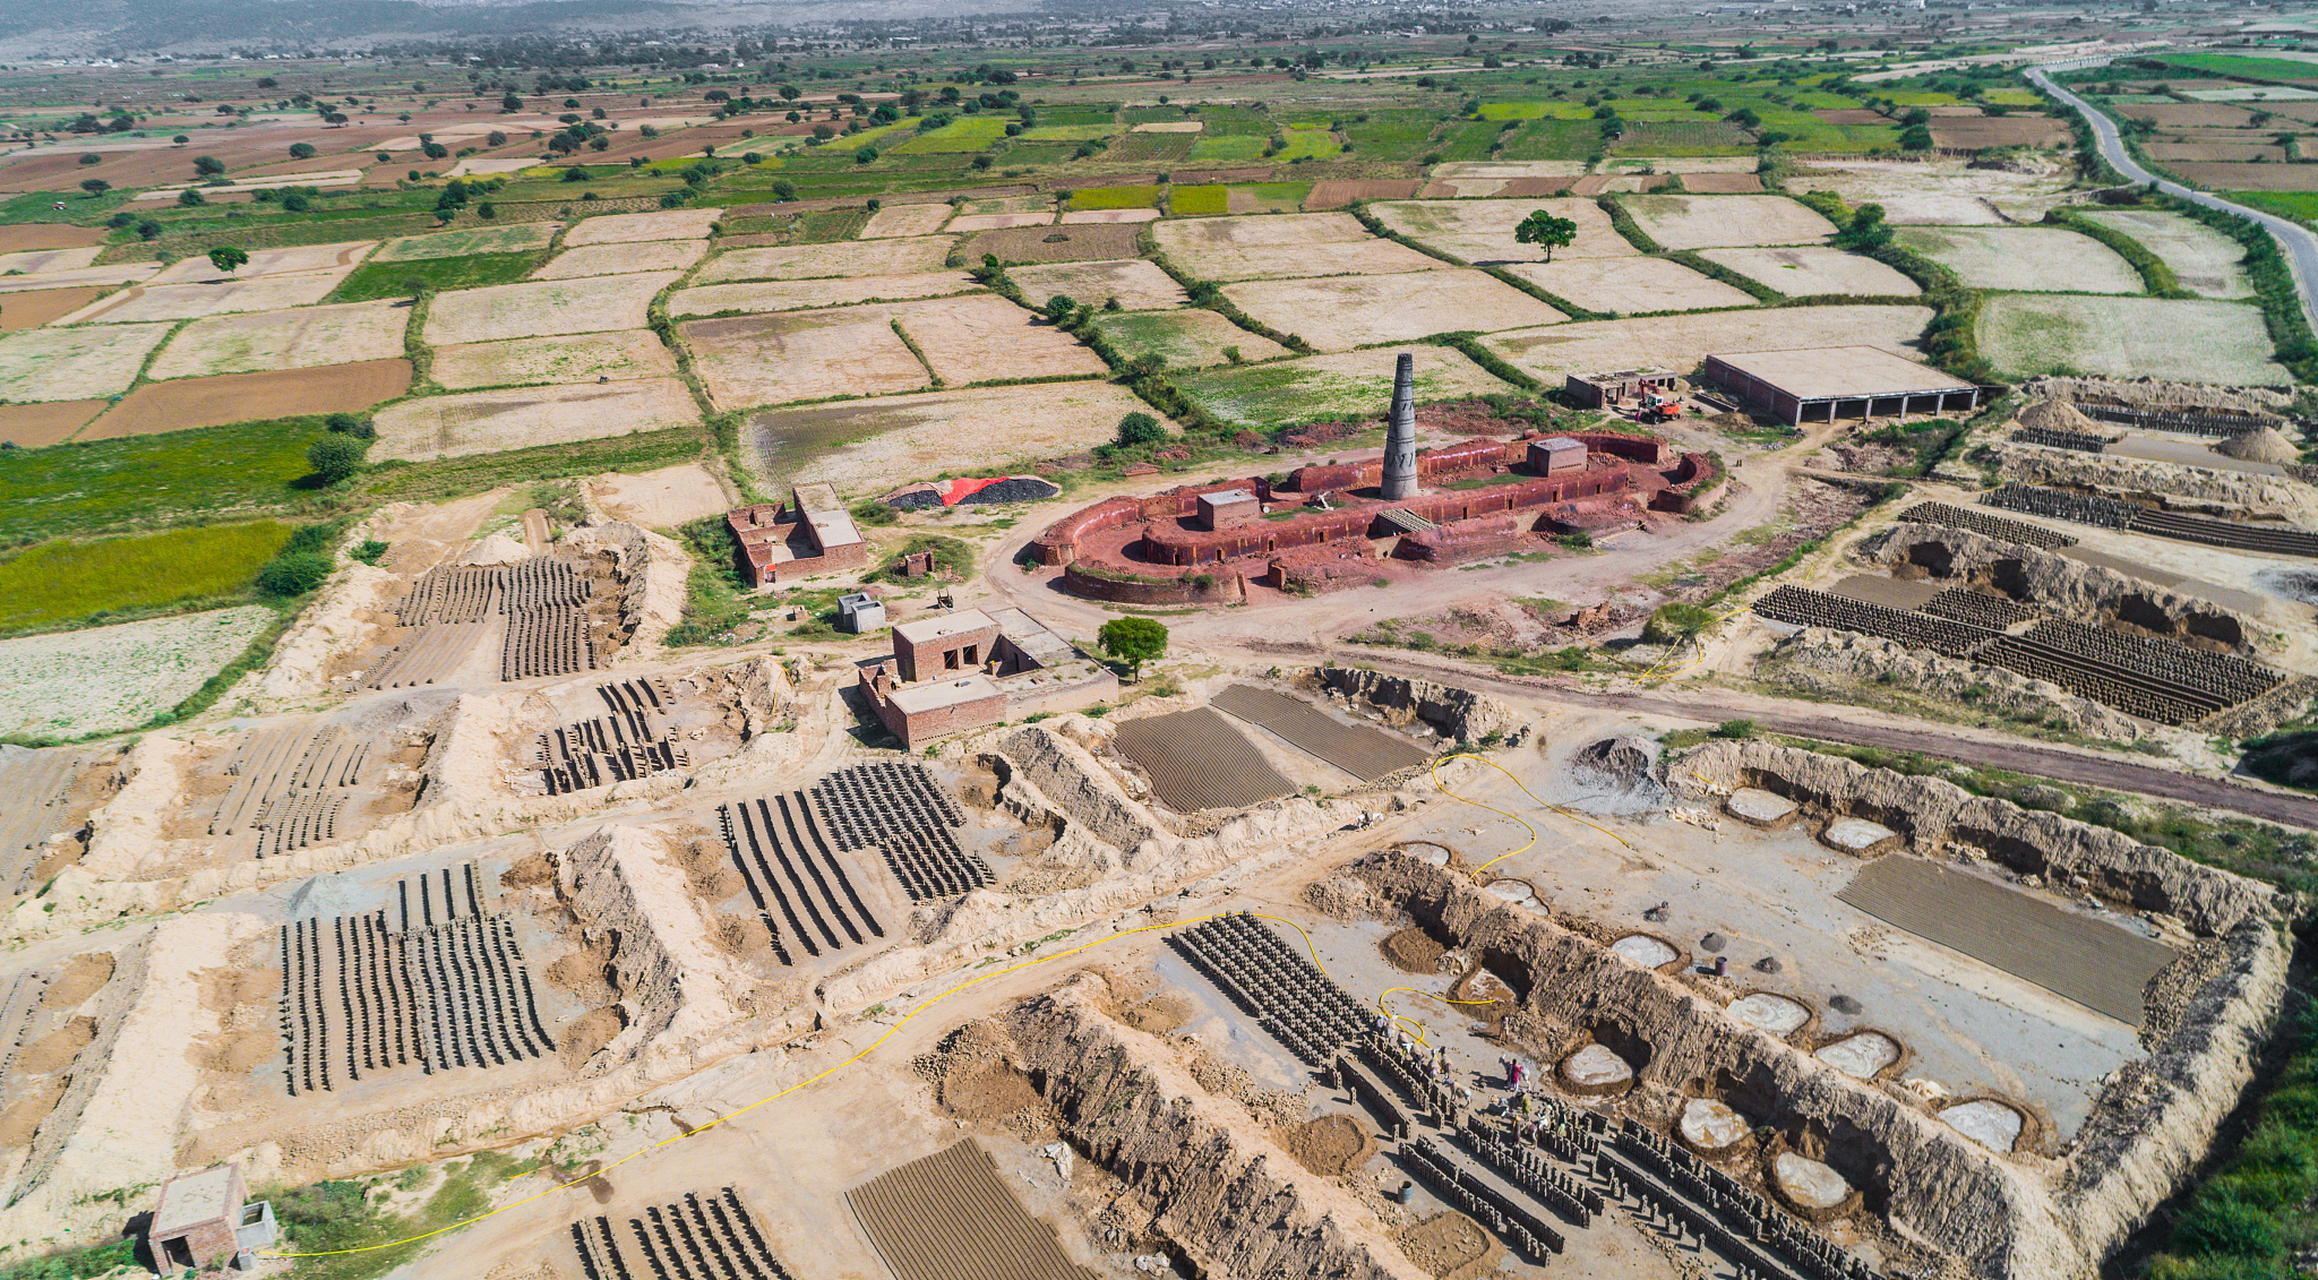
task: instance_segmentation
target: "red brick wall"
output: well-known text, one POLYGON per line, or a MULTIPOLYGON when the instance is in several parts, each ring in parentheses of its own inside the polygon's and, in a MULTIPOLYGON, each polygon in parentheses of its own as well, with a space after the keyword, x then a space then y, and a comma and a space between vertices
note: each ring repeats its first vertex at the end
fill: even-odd
POLYGON ((992 656, 992 648, 999 634, 999 627, 994 623, 986 626, 952 632, 919 644, 912 643, 897 629, 894 633, 895 655, 902 678, 906 680, 933 680, 952 672, 963 673, 978 669, 980 663, 992 656), (966 663, 961 655, 961 665, 955 668, 945 666, 944 657, 947 652, 973 647, 972 663, 966 663))
POLYGON ((1092 599, 1139 604, 1222 603, 1245 598, 1244 583, 1238 573, 1227 570, 1214 573, 1214 586, 1204 590, 1194 587, 1188 580, 1189 574, 1160 581, 1127 581, 1086 573, 1075 564, 1065 571, 1062 581, 1064 588, 1073 594, 1092 599))

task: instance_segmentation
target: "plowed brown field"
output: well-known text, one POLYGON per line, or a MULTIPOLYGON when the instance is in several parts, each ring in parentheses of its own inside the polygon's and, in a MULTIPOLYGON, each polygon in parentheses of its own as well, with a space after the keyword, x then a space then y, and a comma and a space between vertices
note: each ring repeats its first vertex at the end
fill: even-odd
POLYGON ((89 427, 82 437, 91 441, 298 415, 363 411, 406 392, 413 374, 409 361, 398 358, 319 368, 223 375, 145 384, 127 396, 89 427))

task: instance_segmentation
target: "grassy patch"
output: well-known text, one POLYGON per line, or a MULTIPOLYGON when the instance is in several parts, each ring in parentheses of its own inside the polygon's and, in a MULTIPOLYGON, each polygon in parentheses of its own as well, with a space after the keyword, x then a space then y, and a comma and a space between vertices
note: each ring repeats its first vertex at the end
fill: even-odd
POLYGON ((369 263, 350 273, 331 295, 330 302, 351 302, 411 296, 420 287, 433 291, 466 289, 522 281, 546 259, 544 253, 500 253, 369 263))
POLYGON ((1225 136, 1199 136, 1194 142, 1188 157, 1191 162, 1251 162, 1261 160, 1266 152, 1266 139, 1260 136, 1229 135, 1225 136))
POLYGON ((1228 212, 1228 189, 1221 185, 1202 185, 1198 186, 1178 186, 1171 189, 1168 200, 1170 211, 1177 216, 1221 215, 1228 212))
POLYGON ((239 594, 249 586, 259 567, 281 550, 292 531, 285 523, 263 521, 94 540, 44 542, 0 560, 0 633, 48 628, 125 612, 143 612, 175 604, 239 594))
POLYGON ((364 1280, 384 1274, 420 1256, 432 1243, 417 1240, 374 1247, 450 1227, 489 1210, 488 1185, 521 1168, 502 1157, 489 1161, 480 1156, 448 1173, 436 1191, 414 1212, 406 1216, 387 1213, 371 1203, 372 1183, 331 1180, 292 1190, 275 1190, 268 1195, 285 1238, 284 1251, 322 1253, 370 1247, 374 1251, 301 1259, 297 1271, 302 1280, 364 1280))
POLYGON ((432 501, 475 493, 503 485, 609 471, 647 470, 697 458, 709 441, 702 431, 687 426, 672 429, 411 464, 391 463, 379 467, 357 486, 360 497, 377 501, 432 501))
POLYGON ((983 116, 967 116, 892 147, 894 154, 925 154, 968 153, 981 151, 1004 136, 1005 119, 983 116))
POLYGON ((16 542, 164 523, 187 515, 231 509, 279 510, 320 495, 321 490, 300 485, 310 474, 305 450, 325 433, 320 418, 304 417, 0 453, 0 541, 16 542))

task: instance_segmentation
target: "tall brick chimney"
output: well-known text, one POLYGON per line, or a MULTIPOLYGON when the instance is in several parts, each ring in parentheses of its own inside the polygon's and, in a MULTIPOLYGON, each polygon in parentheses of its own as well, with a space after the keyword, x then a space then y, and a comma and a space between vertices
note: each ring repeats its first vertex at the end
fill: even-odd
POLYGON ((1381 495, 1385 500, 1396 501, 1415 497, 1417 490, 1417 472, 1413 396, 1413 355, 1403 352, 1397 359, 1395 385, 1391 406, 1382 470, 1381 495))

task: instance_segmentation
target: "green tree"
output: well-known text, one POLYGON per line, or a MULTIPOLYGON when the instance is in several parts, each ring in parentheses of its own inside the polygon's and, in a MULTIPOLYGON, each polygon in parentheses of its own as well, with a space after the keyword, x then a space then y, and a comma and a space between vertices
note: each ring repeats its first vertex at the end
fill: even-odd
POLYGON ((1519 243, 1544 245, 1547 252, 1547 262, 1551 261, 1553 248, 1570 246, 1574 241, 1578 228, 1574 220, 1558 217, 1545 210, 1536 210, 1526 217, 1516 226, 1516 238, 1519 243))
POLYGON ((317 150, 312 144, 304 142, 293 143, 287 151, 293 158, 301 160, 311 158, 317 154, 317 150))
POLYGON ((310 446, 307 452, 307 460, 315 476, 326 484, 337 484, 350 478, 362 468, 366 450, 365 443, 349 434, 334 432, 310 446))
POLYGON ((81 181, 79 185, 85 191, 91 195, 101 195, 111 189, 111 184, 105 180, 97 178, 89 178, 81 181))
POLYGON ((1141 617, 1122 617, 1106 623, 1098 630, 1098 642, 1107 655, 1128 665, 1131 679, 1139 679, 1142 665, 1156 660, 1164 654, 1169 636, 1166 626, 1154 619, 1141 617))
POLYGON ((1835 245, 1843 248, 1869 250, 1880 248, 1891 243, 1895 231, 1885 222, 1886 212, 1881 205, 1873 202, 1861 204, 1855 209, 1849 222, 1832 240, 1835 245))
POLYGON ((235 246, 217 246, 210 249, 207 256, 215 269, 229 274, 250 262, 249 254, 244 250, 235 246))
POLYGON ((214 156, 203 155, 195 157, 193 164, 196 174, 204 178, 222 175, 225 171, 225 164, 214 156))
POLYGON ((199 190, 188 187, 180 191, 176 201, 179 205, 188 207, 204 205, 206 200, 199 190))
POLYGON ((1076 302, 1066 295, 1057 294, 1052 296, 1043 308, 1044 313, 1053 324, 1061 325, 1076 308, 1076 302))
POLYGON ((1138 411, 1126 414, 1120 421, 1117 432, 1118 443, 1122 445, 1137 446, 1156 443, 1166 438, 1165 427, 1152 415, 1138 411))
POLYGON ((278 597, 295 597, 315 589, 328 577, 334 565, 328 556, 315 552, 285 552, 260 568, 257 579, 258 588, 266 594, 278 597))

